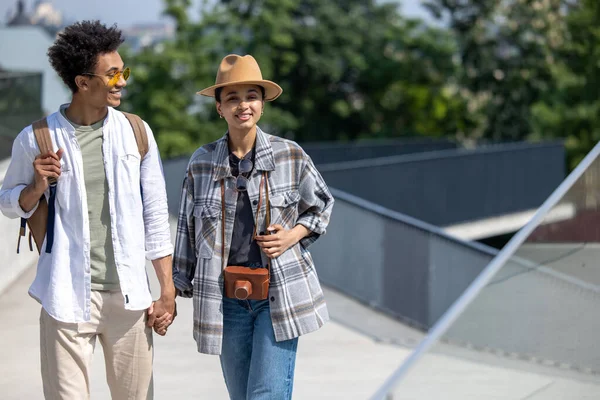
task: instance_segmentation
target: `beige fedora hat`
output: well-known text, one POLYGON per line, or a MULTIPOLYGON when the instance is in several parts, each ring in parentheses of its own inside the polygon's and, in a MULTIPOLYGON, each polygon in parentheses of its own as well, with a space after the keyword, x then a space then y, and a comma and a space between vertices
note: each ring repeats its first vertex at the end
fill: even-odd
POLYGON ((218 69, 215 85, 208 87, 196 93, 198 94, 210 97, 215 97, 215 89, 226 86, 240 84, 250 84, 262 86, 265 90, 265 101, 271 101, 276 99, 283 91, 281 87, 272 81, 264 80, 259 66, 256 60, 250 55, 242 56, 231 54, 223 58, 218 69))

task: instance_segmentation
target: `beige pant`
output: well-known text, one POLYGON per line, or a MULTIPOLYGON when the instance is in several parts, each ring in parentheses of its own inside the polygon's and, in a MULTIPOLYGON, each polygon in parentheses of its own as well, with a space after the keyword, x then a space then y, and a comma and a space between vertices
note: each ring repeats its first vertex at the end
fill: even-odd
POLYGON ((102 345, 106 364, 107 379, 113 400, 144 400, 153 398, 152 368, 153 350, 151 329, 145 326, 146 311, 125 311, 123 297, 120 292, 109 292, 91 291, 91 321, 82 323, 65 323, 55 320, 42 308, 40 319, 41 366, 44 394, 46 400, 71 400, 90 399, 90 367, 97 337, 102 345))

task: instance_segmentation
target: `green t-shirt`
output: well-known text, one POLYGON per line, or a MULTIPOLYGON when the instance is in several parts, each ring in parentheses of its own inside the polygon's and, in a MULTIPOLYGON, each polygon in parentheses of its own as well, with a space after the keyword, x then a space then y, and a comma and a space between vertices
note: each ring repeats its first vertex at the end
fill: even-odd
POLYGON ((92 290, 115 291, 120 290, 118 274, 116 268, 112 239, 110 213, 108 199, 108 185, 104 165, 104 160, 102 148, 104 119, 90 126, 83 126, 75 124, 66 117, 65 108, 61 108, 60 112, 75 128, 77 140, 82 153, 85 189, 87 194, 88 214, 89 220, 90 238, 91 284, 92 290))

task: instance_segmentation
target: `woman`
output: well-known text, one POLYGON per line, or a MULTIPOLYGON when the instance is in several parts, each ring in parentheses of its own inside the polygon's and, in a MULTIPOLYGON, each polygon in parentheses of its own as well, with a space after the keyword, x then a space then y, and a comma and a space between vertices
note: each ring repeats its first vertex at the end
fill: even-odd
POLYGON ((306 153, 294 142, 266 134, 257 125, 263 113, 265 101, 275 100, 283 91, 277 84, 263 79, 259 66, 252 56, 227 55, 221 62, 214 85, 197 93, 215 98, 217 113, 227 122, 228 130, 224 137, 197 150, 190 160, 184 182, 178 224, 173 273, 179 296, 194 298, 194 336, 200 353, 219 354, 224 378, 231 399, 291 399, 298 337, 319 329, 329 318, 323 295, 308 247, 325 231, 334 201, 325 183, 306 153))

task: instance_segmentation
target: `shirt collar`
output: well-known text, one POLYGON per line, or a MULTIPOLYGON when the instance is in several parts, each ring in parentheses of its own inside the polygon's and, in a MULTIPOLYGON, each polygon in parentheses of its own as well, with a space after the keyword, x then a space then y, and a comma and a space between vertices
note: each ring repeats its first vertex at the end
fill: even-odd
MULTIPOLYGON (((66 129, 67 133, 72 136, 75 136, 76 131, 75 127, 71 123, 71 122, 64 117, 60 111, 60 109, 66 109, 71 103, 66 103, 61 105, 56 113, 56 117, 62 127, 66 129)), ((108 107, 108 113, 105 119, 104 118, 103 128, 105 128, 114 120, 116 111, 113 107, 108 107)))
MULTIPOLYGON (((254 164, 255 169, 259 171, 270 171, 274 170, 274 159, 272 147, 268 136, 257 125, 257 135, 255 147, 254 164)), ((213 168, 213 180, 218 181, 227 177, 232 176, 229 160, 228 133, 217 141, 215 151, 212 158, 213 168)))

